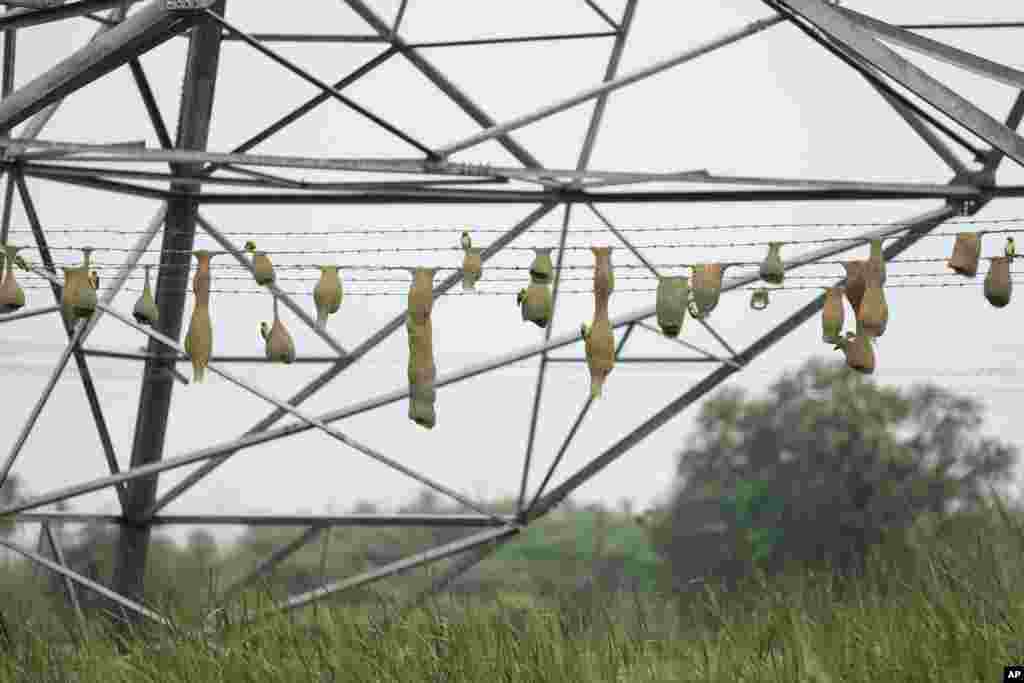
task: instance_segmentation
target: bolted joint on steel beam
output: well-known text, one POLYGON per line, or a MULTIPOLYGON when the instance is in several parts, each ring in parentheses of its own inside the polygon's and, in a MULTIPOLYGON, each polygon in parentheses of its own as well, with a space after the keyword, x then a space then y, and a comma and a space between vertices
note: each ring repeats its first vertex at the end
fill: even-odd
POLYGON ((987 162, 993 158, 999 158, 1003 156, 998 150, 989 150, 982 155, 981 163, 986 164, 984 168, 973 171, 967 171, 959 173, 950 181, 949 185, 969 185, 982 190, 994 188, 996 184, 995 179, 996 169, 989 167, 987 162))
POLYGON ((965 217, 970 217, 975 215, 983 209, 991 200, 991 195, 984 195, 976 198, 952 199, 946 201, 947 206, 957 211, 960 216, 965 217))
MULTIPOLYGON (((947 184, 960 187, 969 186, 978 191, 978 195, 973 197, 955 198, 949 198, 945 204, 949 207, 954 209, 963 217, 974 216, 986 206, 991 201, 995 187, 995 177, 996 169, 987 163, 988 156, 984 156, 980 159, 985 166, 977 170, 966 170, 956 174, 947 184)), ((990 150, 986 155, 1002 155, 997 150, 990 150)))

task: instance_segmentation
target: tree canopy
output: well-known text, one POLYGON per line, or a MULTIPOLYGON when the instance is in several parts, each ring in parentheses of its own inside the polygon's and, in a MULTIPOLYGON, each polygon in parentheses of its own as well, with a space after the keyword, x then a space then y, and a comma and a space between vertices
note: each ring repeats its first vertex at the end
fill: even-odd
POLYGON ((1016 446, 979 435, 985 411, 981 403, 930 384, 904 390, 882 386, 843 365, 813 359, 796 371, 782 375, 762 397, 751 397, 742 389, 727 388, 703 404, 694 432, 679 455, 677 492, 662 523, 653 530, 659 551, 671 561, 677 580, 710 574, 732 579, 758 565, 772 573, 790 561, 825 562, 844 572, 857 570, 870 546, 909 527, 923 512, 943 514, 958 506, 969 506, 981 501, 989 485, 1008 479, 1019 456, 1016 446))

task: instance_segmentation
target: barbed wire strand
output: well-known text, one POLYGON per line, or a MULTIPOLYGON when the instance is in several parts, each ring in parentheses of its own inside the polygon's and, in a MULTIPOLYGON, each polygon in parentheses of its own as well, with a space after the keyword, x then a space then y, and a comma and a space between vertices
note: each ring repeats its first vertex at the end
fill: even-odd
MULTIPOLYGON (((499 234, 507 232, 508 228, 487 228, 467 226, 390 227, 382 228, 349 227, 320 231, 223 231, 222 234, 230 236, 243 236, 253 239, 265 237, 315 237, 357 235, 451 233, 466 231, 472 234, 499 234)), ((750 229, 856 228, 905 225, 909 227, 913 224, 889 221, 877 222, 838 222, 796 223, 754 223, 660 226, 616 226, 616 230, 624 233, 701 231, 750 229)), ((83 228, 45 228, 46 234, 108 234, 125 236, 147 234, 146 230, 127 230, 113 227, 83 228)), ((1024 218, 1002 218, 996 219, 945 220, 944 225, 995 225, 1011 223, 1024 223, 1024 218)), ((600 234, 609 232, 606 227, 570 228, 568 234, 600 234)), ((528 234, 561 234, 562 228, 536 228, 529 229, 528 234)), ((31 228, 12 228, 8 231, 13 234, 32 234, 31 228)))
MULTIPOLYGON (((412 267, 405 265, 373 264, 336 264, 341 271, 401 271, 406 272, 412 267)), ((150 264, 139 263, 131 268, 132 271, 141 271, 148 265, 158 273, 190 272, 194 265, 150 264)), ((887 265, 894 265, 916 263, 945 263, 949 257, 910 257, 887 261, 887 265)), ((221 263, 211 262, 211 272, 238 271, 248 271, 247 266, 235 263, 221 263)), ((485 264, 483 271, 494 271, 524 272, 530 269, 529 265, 510 266, 485 264)), ((89 268, 101 272, 108 270, 119 270, 125 266, 121 262, 93 262, 89 268)), ((319 265, 311 264, 274 264, 274 270, 317 270, 319 265)), ((846 260, 822 260, 800 266, 806 268, 821 266, 841 266, 850 261, 846 260)), ((674 269, 692 268, 693 264, 680 263, 666 264, 651 264, 660 271, 669 272, 674 269)), ((648 265, 639 263, 618 263, 613 265, 614 271, 639 269, 648 270, 648 265)), ((733 267, 748 268, 760 266, 761 261, 728 261, 723 263, 733 267)), ((562 264, 563 270, 584 270, 593 271, 593 264, 562 264)), ((76 268, 81 266, 81 262, 55 262, 55 268, 76 268)), ((460 271, 461 266, 436 266, 437 272, 460 271)), ((992 257, 986 257, 982 260, 987 260, 992 257)))
MULTIPOLYGON (((847 242, 858 238, 844 237, 832 237, 803 240, 768 240, 741 242, 714 242, 699 243, 689 242, 642 244, 632 245, 637 249, 662 249, 699 248, 716 249, 754 247, 764 247, 776 244, 784 246, 802 244, 811 245, 847 242)), ((416 246, 418 247, 393 247, 334 249, 264 250, 258 250, 270 256, 279 255, 309 255, 318 254, 343 255, 456 252, 463 251, 462 246, 436 247, 416 246)), ((95 252, 121 253, 192 254, 194 250, 181 250, 139 249, 120 247, 95 247, 88 245, 95 252)), ((502 251, 532 251, 549 248, 534 246, 505 246, 502 251)), ((82 251, 82 246, 50 246, 50 251, 82 251)), ((565 251, 590 251, 593 245, 565 245, 565 251)), ((922 238, 938 238, 955 237, 957 233, 946 233, 923 234, 922 238)), ((1015 229, 988 230, 987 234, 1006 234, 1020 232, 1015 229)), ((868 243, 869 239, 863 239, 864 243, 868 243)), ((25 248, 29 250, 35 250, 31 247, 25 248)), ((551 246, 552 252, 557 249, 551 246)))
MULTIPOLYGON (((914 272, 910 273, 887 273, 887 278, 913 278, 964 277, 951 272, 914 272)), ((409 278, 344 277, 343 282, 394 283, 410 284, 409 278)), ((314 278, 302 277, 275 276, 275 282, 303 282, 313 285, 318 281, 314 278)), ((794 275, 786 274, 786 280, 813 280, 828 279, 833 276, 826 274, 804 275, 794 275)), ((250 275, 219 275, 214 278, 215 281, 245 281, 254 282, 254 278, 250 275)), ((640 275, 627 275, 615 274, 616 280, 656 280, 652 272, 640 275)), ((518 283, 524 282, 523 278, 489 277, 479 281, 485 284, 497 282, 518 283)), ((592 276, 588 275, 577 276, 563 275, 560 281, 592 281, 592 276)), ((30 272, 18 275, 19 279, 25 277, 43 280, 43 276, 30 272)), ((129 275, 125 280, 145 280, 145 275, 129 275)))
MULTIPOLYGON (((885 290, 896 289, 962 287, 983 287, 982 281, 961 283, 913 284, 904 284, 886 285, 885 290)), ((808 285, 770 288, 757 286, 737 288, 743 291, 755 291, 765 288, 772 294, 800 290, 822 290, 826 285, 808 285)), ((519 290, 496 291, 476 289, 469 291, 449 291, 440 296, 468 296, 491 295, 503 296, 517 294, 519 290)), ((344 296, 408 296, 408 290, 384 291, 345 290, 344 296)), ((257 288, 247 290, 210 288, 210 293, 233 294, 267 295, 269 290, 257 288)), ((616 288, 613 293, 654 293, 658 288, 616 288)), ((558 294, 593 294, 593 289, 560 289, 558 294)), ((21 284, 22 289, 49 289, 49 284, 21 284)), ((294 296, 311 295, 311 291, 289 291, 281 290, 282 293, 294 296)), ((123 287, 120 291, 143 292, 143 288, 123 287)), ((1024 280, 1011 280, 1015 283, 1020 283, 1024 280)), ((107 291, 102 286, 99 291, 107 291)))

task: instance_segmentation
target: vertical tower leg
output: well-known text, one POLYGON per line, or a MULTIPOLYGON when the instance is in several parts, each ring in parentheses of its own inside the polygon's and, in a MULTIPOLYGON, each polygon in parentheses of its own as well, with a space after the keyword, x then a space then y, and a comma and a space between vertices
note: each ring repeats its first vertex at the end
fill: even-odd
MULTIPOLYGON (((195 26, 191 34, 181 102, 176 144, 178 149, 201 150, 206 149, 221 43, 221 27, 212 21, 195 26)), ((160 257, 161 265, 170 266, 157 278, 156 297, 159 314, 159 331, 175 340, 180 338, 196 224, 197 203, 189 197, 169 201, 160 257)), ((141 599, 151 527, 142 521, 144 511, 154 502, 158 481, 155 475, 133 481, 128 487, 125 504, 125 517, 140 520, 138 525, 121 525, 116 549, 113 582, 115 590, 125 596, 141 599)), ((174 359, 147 360, 143 376, 131 461, 132 468, 159 461, 163 455, 170 402, 175 380, 169 370, 174 368, 174 359)), ((158 353, 162 345, 151 338, 148 353, 158 353)), ((179 192, 194 192, 196 188, 185 185, 171 186, 179 192)), ((226 0, 219 0, 212 9, 223 15, 226 0)), ((181 169, 186 173, 198 173, 199 167, 181 169)))

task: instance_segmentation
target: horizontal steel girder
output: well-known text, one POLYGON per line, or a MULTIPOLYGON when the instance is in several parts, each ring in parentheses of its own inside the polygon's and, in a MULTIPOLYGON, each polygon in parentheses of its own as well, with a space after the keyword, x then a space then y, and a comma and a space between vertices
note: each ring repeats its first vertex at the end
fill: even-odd
POLYGON ((1024 197, 1024 186, 1007 186, 980 190, 951 187, 940 191, 885 191, 846 189, 828 190, 779 190, 663 192, 637 192, 527 191, 479 191, 454 189, 439 191, 326 194, 202 194, 199 203, 211 205, 367 205, 392 204, 509 204, 539 204, 544 202, 612 204, 637 203, 788 202, 809 201, 865 201, 947 199, 979 199, 984 196, 999 197, 1024 197))

